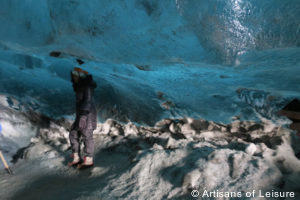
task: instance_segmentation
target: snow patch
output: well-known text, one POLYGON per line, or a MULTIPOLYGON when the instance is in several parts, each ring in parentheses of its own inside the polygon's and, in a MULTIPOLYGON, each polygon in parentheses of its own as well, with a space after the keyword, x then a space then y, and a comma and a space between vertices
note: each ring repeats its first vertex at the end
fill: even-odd
MULTIPOLYGON (((67 120, 50 120, 49 126, 41 129, 28 147, 24 149, 17 163, 13 167, 18 175, 6 178, 8 182, 17 180, 21 177, 22 171, 27 171, 27 175, 22 175, 33 180, 33 186, 43 180, 47 186, 51 180, 63 180, 67 183, 65 189, 73 192, 63 194, 67 196, 75 193, 78 199, 83 198, 96 198, 100 196, 105 199, 137 199, 141 196, 145 199, 176 199, 189 198, 192 190, 196 189, 200 192, 217 190, 230 192, 256 190, 299 191, 299 177, 300 161, 294 154, 300 153, 291 147, 295 139, 299 142, 299 138, 294 137, 290 130, 263 122, 259 123, 248 121, 236 121, 230 124, 223 124, 207 121, 200 119, 184 118, 182 119, 165 119, 156 123, 155 127, 143 126, 138 126, 131 122, 123 123, 110 119, 98 124, 97 128, 94 133, 95 147, 95 166, 92 170, 82 173, 66 167, 66 163, 69 159, 70 152, 69 148, 68 133, 71 122, 67 120), (81 184, 89 184, 90 188, 80 188, 81 184), (50 180, 44 174, 50 174, 50 180), (60 174, 65 174, 61 178, 60 174), (72 183, 76 179, 76 184, 72 183)), ((28 191, 19 186, 6 188, 5 184, 0 182, 0 188, 5 189, 4 198, 16 193, 15 197, 22 196, 25 200, 29 193, 35 192, 34 187, 30 187, 28 191)), ((42 188, 39 195, 52 193, 42 188)), ((51 186, 56 190, 55 186, 51 186)))

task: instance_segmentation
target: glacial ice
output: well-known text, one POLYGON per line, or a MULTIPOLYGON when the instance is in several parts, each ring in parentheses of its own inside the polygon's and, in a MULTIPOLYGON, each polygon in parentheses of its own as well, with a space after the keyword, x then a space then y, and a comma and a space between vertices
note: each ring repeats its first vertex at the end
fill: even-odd
POLYGON ((143 0, 116 1, 80 0, 56 1, 52 0, 38 1, 2 0, 0 10, 0 122, 2 129, 0 136, 0 149, 15 172, 11 177, 0 171, 0 199, 28 199, 37 198, 50 199, 54 196, 64 199, 94 199, 100 197, 106 199, 191 199, 190 190, 197 189, 201 194, 204 190, 243 191, 254 189, 269 192, 273 189, 281 191, 299 191, 299 138, 288 127, 290 120, 277 114, 291 99, 300 97, 300 67, 299 32, 300 5, 298 0, 255 0, 251 1, 237 0, 175 0, 171 1, 143 0), (96 150, 95 167, 92 171, 80 174, 65 167, 69 154, 68 130, 74 117, 74 96, 70 80, 70 71, 75 66, 79 66, 92 73, 98 85, 95 95, 99 118, 98 128, 95 132, 96 150))
POLYGON ((95 166, 92 170, 83 172, 68 168, 66 164, 70 154, 68 150, 69 143, 68 130, 73 120, 66 119, 56 120, 47 119, 36 121, 35 125, 41 127, 38 135, 33 137, 29 146, 23 149, 18 154, 13 167, 15 174, 11 176, 0 173, 1 199, 30 199, 34 198, 47 199, 75 199, 186 199, 191 197, 190 192, 196 188, 202 195, 206 191, 240 192, 245 196, 245 192, 253 190, 267 192, 273 190, 295 192, 295 196, 299 195, 299 177, 300 161, 294 154, 299 154, 299 138, 292 134, 290 130, 279 126, 270 121, 259 123, 252 121, 235 121, 230 124, 221 124, 199 119, 184 118, 182 119, 165 119, 158 122, 153 127, 147 126, 137 126, 130 122, 125 124, 112 119, 99 123, 94 134, 96 148, 95 161, 95 166))

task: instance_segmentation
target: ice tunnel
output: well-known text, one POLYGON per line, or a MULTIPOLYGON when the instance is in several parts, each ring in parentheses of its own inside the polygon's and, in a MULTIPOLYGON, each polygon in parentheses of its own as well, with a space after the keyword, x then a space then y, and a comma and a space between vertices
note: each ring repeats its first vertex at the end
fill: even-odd
POLYGON ((279 126, 288 126, 292 121, 277 113, 291 100, 300 98, 300 0, 209 0, 170 0, 166 1, 152 0, 114 0, 110 1, 98 0, 39 0, 0 0, 0 128, 0 150, 3 148, 5 157, 12 158, 20 148, 26 147, 43 128, 51 126, 50 120, 75 120, 75 99, 70 76, 71 69, 78 66, 92 74, 98 86, 95 91, 95 96, 99 124, 111 118, 121 123, 132 123, 138 126, 155 126, 160 120, 171 119, 201 119, 215 123, 226 124, 237 121, 271 122, 279 126))
POLYGON ((77 59, 85 62, 81 65, 93 74, 100 86, 97 91, 97 101, 103 120, 110 116, 122 120, 131 120, 141 123, 153 123, 164 117, 188 115, 199 116, 212 120, 227 122, 233 115, 239 115, 241 110, 247 110, 246 118, 253 118, 252 106, 271 106, 272 102, 266 105, 265 95, 274 95, 282 99, 291 96, 298 96, 299 60, 299 1, 244 1, 240 0, 212 1, 194 1, 190 0, 164 1, 137 0, 133 1, 53 1, 2 1, 0 20, 2 27, 0 31, 1 45, 0 59, 1 63, 1 92, 6 95, 10 95, 27 104, 35 104, 34 108, 54 116, 71 115, 73 111, 73 102, 71 94, 69 73, 71 68, 78 65, 77 59), (50 57, 51 52, 60 52, 58 57, 50 57), (239 95, 244 96, 249 101, 240 101, 239 95), (242 94, 237 93, 238 88, 242 90, 242 94), (163 94, 160 99, 158 94, 163 94))

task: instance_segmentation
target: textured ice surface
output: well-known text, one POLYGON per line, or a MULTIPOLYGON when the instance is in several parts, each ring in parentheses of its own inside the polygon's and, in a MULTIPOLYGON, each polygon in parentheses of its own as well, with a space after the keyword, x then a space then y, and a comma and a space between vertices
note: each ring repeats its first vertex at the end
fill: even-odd
POLYGON ((18 161, 12 167, 15 173, 13 177, 1 172, 0 176, 0 195, 1 199, 91 199, 187 199, 191 198, 190 192, 196 188, 201 194, 206 191, 243 192, 255 190, 269 191, 273 190, 295 192, 299 197, 300 161, 294 154, 299 154, 299 138, 289 130, 278 126, 271 122, 258 123, 251 121, 235 121, 230 124, 220 124, 200 119, 184 118, 186 119, 166 119, 159 122, 154 127, 144 126, 137 126, 132 123, 124 124, 111 119, 99 124, 94 134, 95 146, 95 165, 93 169, 82 172, 67 167, 66 163, 70 158, 68 132, 71 122, 66 120, 56 121, 47 121, 47 126, 41 127, 39 134, 31 139, 30 145, 18 153, 18 161))
POLYGON ((75 60, 80 59, 85 63, 81 66, 93 74, 98 84, 96 96, 100 119, 104 120, 111 117, 125 122, 129 120, 140 123, 152 124, 165 117, 182 117, 186 116, 199 117, 220 122, 228 123, 234 115, 242 119, 251 119, 256 120, 262 117, 278 120, 275 113, 289 100, 299 96, 299 65, 300 61, 299 40, 299 4, 298 0, 284 1, 273 0, 251 1, 230 0, 222 1, 187 1, 183 0, 169 1, 140 0, 132 1, 82 1, 78 0, 66 1, 41 1, 37 2, 12 0, 8 2, 3 1, 0 10, 0 92, 17 98, 20 102, 33 104, 34 109, 56 117, 72 115, 74 111, 74 102, 69 75, 71 68, 80 64, 75 60), (49 56, 51 51, 61 52, 57 58, 49 56))
POLYGON ((300 46, 299 19, 300 15, 299 11, 300 7, 299 1, 295 0, 288 1, 272 0, 256 0, 252 1, 236 0, 215 0, 211 1, 199 0, 176 0, 177 6, 184 19, 197 36, 203 48, 210 52, 212 60, 222 62, 228 64, 233 64, 237 62, 236 58, 245 52, 251 50, 258 50, 275 48, 296 47, 300 46))
POLYGON ((284 118, 278 117, 277 113, 291 98, 300 98, 299 7, 299 1, 263 0, 248 1, 236 0, 196 0, 156 1, 152 0, 112 1, 84 0, 56 1, 52 0, 34 1, 2 0, 0 11, 0 119, 3 133, 0 138, 0 147, 8 161, 17 152, 18 161, 13 167, 16 175, 10 177, 0 172, 0 199, 32 199, 36 197, 40 199, 99 199, 189 199, 192 188, 202 192, 204 188, 211 190, 244 191, 251 189, 290 191, 299 191, 299 159, 294 156, 299 153, 299 138, 280 126, 290 122, 284 118), (98 85, 95 94, 100 121, 95 139, 96 143, 95 168, 90 172, 80 174, 65 167, 69 154, 68 129, 74 116, 74 98, 69 75, 71 68, 79 65, 77 58, 84 62, 82 68, 92 73, 98 85), (56 57, 50 56, 51 51, 59 52, 56 57), (45 116, 54 117, 61 120, 54 120, 45 116))
MULTIPOLYGON (((220 122, 229 123, 232 116, 238 116, 242 119, 259 119, 260 115, 265 118, 277 120, 277 112, 291 99, 299 96, 300 87, 298 83, 299 76, 299 49, 279 49, 246 54, 241 59, 241 64, 237 67, 226 67, 218 65, 210 65, 203 63, 196 63, 141 65, 107 63, 85 60, 84 68, 93 74, 98 86, 95 92, 95 97, 99 112, 99 116, 102 121, 110 117, 126 122, 128 120, 140 123, 152 124, 165 117, 181 117, 185 116, 199 117, 220 122)), ((3 50, 0 59, 1 66, 0 71, 0 92, 12 96, 22 103, 31 105, 32 109, 57 117, 74 114, 74 96, 69 76, 70 70, 76 65, 76 57, 69 57, 55 58, 47 56, 21 54, 11 50, 3 50), (31 63, 29 68, 25 68, 24 57, 31 63)))
POLYGON ((145 64, 161 62, 200 61, 204 60, 215 63, 234 64, 237 56, 249 50, 256 50, 292 47, 299 47, 299 13, 300 5, 298 0, 283 1, 279 0, 256 0, 252 1, 236 0, 183 0, 161 1, 156 0, 104 1, 93 0, 85 1, 80 0, 62 1, 45 0, 36 2, 12 0, 8 2, 2 0, 0 11, 0 21, 1 25, 0 36, 3 45, 20 49, 25 46, 29 50, 38 51, 36 47, 57 50, 70 54, 91 59, 95 59, 114 63, 119 62, 145 64))

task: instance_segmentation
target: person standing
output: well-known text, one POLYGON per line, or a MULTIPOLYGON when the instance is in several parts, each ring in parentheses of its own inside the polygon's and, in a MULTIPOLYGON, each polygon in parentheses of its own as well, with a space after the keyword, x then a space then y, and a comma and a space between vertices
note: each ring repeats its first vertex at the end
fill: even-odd
POLYGON ((96 128, 97 124, 97 113, 93 95, 94 90, 97 86, 92 77, 88 72, 83 70, 80 68, 75 67, 71 73, 71 78, 73 86, 73 89, 76 95, 76 118, 74 123, 72 124, 70 133, 69 134, 70 144, 71 142, 72 155, 70 156, 74 159, 68 163, 68 166, 77 166, 79 169, 93 166, 94 143, 93 138, 93 132, 96 128), (80 153, 80 139, 81 137, 84 144, 83 155, 83 162, 81 162, 80 153))

